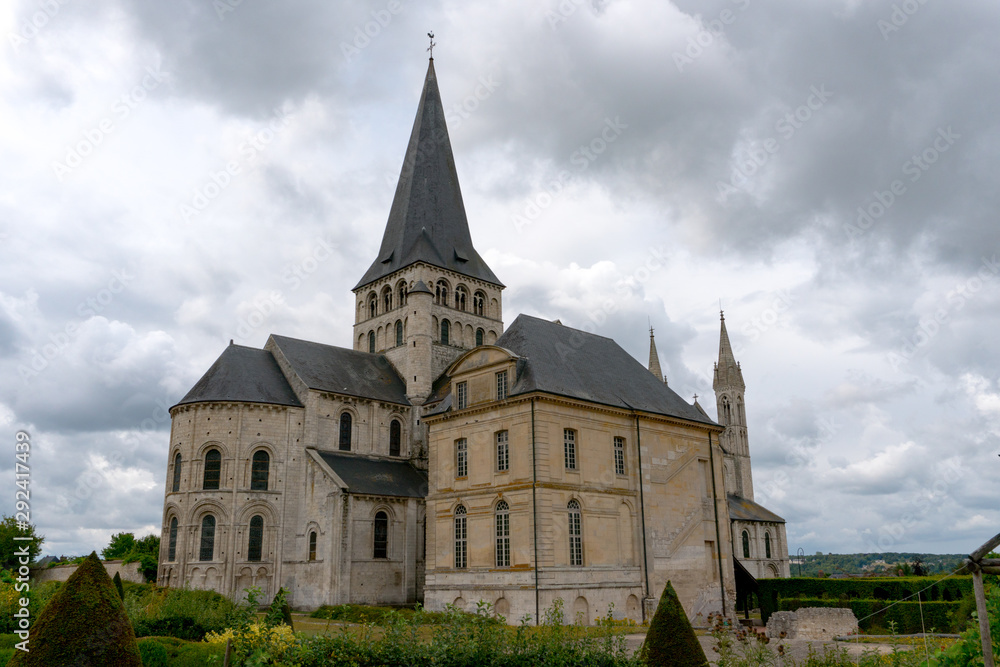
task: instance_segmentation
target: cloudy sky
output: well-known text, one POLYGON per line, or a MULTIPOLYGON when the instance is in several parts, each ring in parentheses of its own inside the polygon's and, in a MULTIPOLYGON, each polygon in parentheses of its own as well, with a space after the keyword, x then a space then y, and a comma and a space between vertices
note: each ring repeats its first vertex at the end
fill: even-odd
POLYGON ((73 554, 102 548, 113 531, 159 531, 171 406, 200 377, 231 339, 259 348, 270 332, 350 347, 353 286, 376 254, 425 73, 428 29, 436 33, 435 62, 474 241, 505 285, 505 321, 525 312, 610 336, 645 363, 651 321, 671 387, 716 413, 709 378, 718 347, 720 300, 744 372, 756 499, 786 518, 792 552, 921 551, 965 554, 998 531, 1000 462, 1000 288, 1000 175, 1000 5, 986 0, 787 0, 512 0, 505 3, 209 0, 187 2, 24 0, 0 8, 0 257, 0 436, 11 454, 0 465, 8 490, 1 511, 14 511, 13 446, 19 428, 31 433, 32 516, 52 554, 73 554))

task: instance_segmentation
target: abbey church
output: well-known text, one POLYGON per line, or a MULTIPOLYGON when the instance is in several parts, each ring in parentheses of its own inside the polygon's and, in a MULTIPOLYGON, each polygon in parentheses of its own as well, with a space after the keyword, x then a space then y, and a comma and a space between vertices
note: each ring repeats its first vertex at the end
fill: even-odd
POLYGON ((649 617, 666 582, 671 580, 688 614, 733 613, 738 587, 761 577, 789 576, 784 520, 754 502, 742 375, 722 320, 715 380, 717 418, 677 395, 664 380, 651 331, 649 367, 638 363, 613 340, 524 314, 504 327, 502 284, 473 245, 431 58, 379 252, 353 290, 356 311, 351 349, 272 334, 262 349, 230 344, 197 383, 172 409, 158 582, 165 586, 211 589, 229 595, 257 585, 268 599, 282 586, 295 609, 342 603, 397 604, 420 602, 433 611, 451 604, 468 609, 485 600, 510 621, 538 620, 558 597, 571 617, 588 623, 609 612, 639 621, 649 617))

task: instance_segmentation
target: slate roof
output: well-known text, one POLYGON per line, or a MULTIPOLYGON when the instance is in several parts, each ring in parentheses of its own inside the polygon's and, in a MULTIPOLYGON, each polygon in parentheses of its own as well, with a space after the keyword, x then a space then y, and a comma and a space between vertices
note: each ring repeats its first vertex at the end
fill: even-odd
POLYGON ((297 376, 311 389, 406 405, 410 405, 406 395, 406 387, 385 355, 369 353, 271 334, 270 340, 287 361, 297 376))
POLYGON ((353 493, 399 497, 422 498, 426 497, 428 492, 428 481, 426 473, 418 470, 405 461, 396 461, 367 457, 359 455, 327 452, 318 452, 323 461, 346 483, 349 491, 353 493))
POLYGON ((612 339, 588 333, 556 323, 521 314, 497 341, 496 346, 504 348, 523 358, 518 362, 517 378, 511 389, 511 395, 540 391, 576 398, 601 404, 660 414, 712 425, 717 425, 701 411, 686 402, 664 383, 656 378, 612 339))
POLYGON ((197 383, 176 405, 204 402, 231 401, 274 404, 298 407, 302 406, 270 351, 230 344, 197 383))
POLYGON ((434 68, 432 59, 428 69, 410 138, 378 256, 354 289, 372 282, 419 261, 499 285, 500 281, 476 251, 472 242, 434 68))
POLYGON ((727 502, 731 520, 752 521, 768 522, 777 523, 785 523, 784 519, 767 509, 753 501, 748 499, 739 497, 732 494, 727 494, 727 502))

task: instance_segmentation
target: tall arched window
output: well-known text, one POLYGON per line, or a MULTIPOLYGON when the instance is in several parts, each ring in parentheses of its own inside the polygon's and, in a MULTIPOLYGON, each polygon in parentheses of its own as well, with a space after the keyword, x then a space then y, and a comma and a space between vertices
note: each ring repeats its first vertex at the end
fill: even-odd
POLYGON ((510 567, 510 535, 509 506, 506 501, 502 500, 496 504, 495 517, 495 536, 496 534, 495 553, 496 567, 510 567))
POLYGON ((395 324, 395 342, 396 346, 402 346, 404 343, 403 329, 403 325, 402 321, 398 320, 395 324))
POLYGON ((249 525, 249 533, 247 557, 248 561, 256 562, 261 561, 263 537, 263 519, 261 515, 256 515, 251 518, 249 525))
POLYGON ((765 533, 765 554, 766 558, 771 558, 771 541, 769 533, 765 533))
POLYGON ((311 531, 309 535, 308 552, 308 561, 317 561, 317 534, 315 531, 311 531))
POLYGON ((582 526, 581 511, 579 503, 575 500, 571 500, 568 505, 569 551, 570 549, 570 565, 575 566, 583 566, 582 547, 582 526))
POLYGON ((181 472, 182 464, 182 455, 178 452, 174 458, 174 463, 172 484, 171 491, 174 492, 178 492, 180 487, 181 472))
POLYGON ((456 287, 455 294, 455 308, 462 311, 466 311, 467 299, 467 293, 464 287, 458 286, 460 287, 456 287))
POLYGON ((215 529, 216 521, 214 515, 206 515, 202 521, 201 528, 199 558, 200 561, 213 561, 214 547, 215 529))
POLYGON ((746 560, 750 558, 750 541, 748 532, 744 530, 742 533, 742 544, 743 556, 746 560))
POLYGON ((442 279, 437 281, 435 291, 435 300, 438 305, 448 306, 448 295, 449 287, 447 282, 442 279))
POLYGON ((374 318, 377 313, 377 298, 373 292, 369 299, 369 317, 374 318))
POLYGON ((268 489, 269 475, 269 455, 266 451, 260 450, 255 452, 252 458, 251 479, 250 489, 254 491, 265 491, 268 489))
POLYGON ((203 480, 203 489, 208 490, 216 490, 220 488, 222 456, 219 450, 214 448, 207 451, 205 457, 203 480))
POLYGON ((388 515, 383 510, 376 513, 374 520, 374 540, 373 557, 377 559, 384 559, 388 558, 388 515))
POLYGON ((400 456, 401 450, 401 425, 399 421, 395 419, 393 419, 390 424, 389 445, 389 452, 390 456, 400 456))
POLYGON ((398 303, 400 307, 406 305, 406 297, 407 287, 405 282, 400 282, 397 287, 397 291, 398 303))
POLYGON ((390 287, 386 286, 383 290, 382 294, 383 298, 383 311, 388 312, 392 310, 392 291, 390 287))
POLYGON ((374 331, 369 331, 368 336, 368 341, 369 353, 375 354, 376 350, 376 337, 374 331))
POLYGON ((455 509, 454 526, 455 554, 455 568, 459 569, 467 567, 467 511, 465 507, 460 505, 455 509))
POLYGON ((450 322, 447 320, 442 320, 441 325, 440 340, 441 344, 445 345, 449 345, 450 333, 450 322))
POLYGON ((176 517, 173 517, 170 522, 168 545, 168 554, 167 561, 176 561, 176 552, 178 528, 178 522, 176 517))
POLYGON ((737 396, 736 413, 736 417, 737 421, 741 426, 746 424, 745 410, 743 402, 741 397, 737 396))
POLYGON ((350 413, 345 412, 341 414, 339 428, 339 449, 345 451, 351 451, 352 427, 352 417, 350 413))
POLYGON ((485 333, 483 329, 479 328, 476 332, 475 336, 476 346, 483 346, 484 342, 485 333))
POLYGON ((722 399, 723 415, 723 425, 726 426, 730 425, 732 422, 731 407, 728 398, 724 396, 722 399))
POLYGON ((484 316, 485 312, 485 308, 486 294, 478 290, 474 295, 473 300, 473 310, 476 315, 484 316))

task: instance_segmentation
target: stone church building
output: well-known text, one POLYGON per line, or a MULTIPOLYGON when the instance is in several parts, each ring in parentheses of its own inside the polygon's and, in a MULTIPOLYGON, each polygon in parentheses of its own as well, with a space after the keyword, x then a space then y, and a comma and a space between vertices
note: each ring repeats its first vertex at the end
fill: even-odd
POLYGON ((160 585, 211 589, 230 595, 258 585, 267 599, 283 586, 296 609, 343 603, 402 604, 421 601, 432 611, 451 604, 470 609, 485 599, 511 622, 538 617, 560 597, 570 617, 590 622, 609 611, 639 620, 649 616, 666 581, 671 580, 689 616, 733 610, 738 567, 757 576, 788 576, 788 559, 783 520, 753 502, 741 370, 734 360, 724 322, 715 379, 720 423, 673 392, 662 377, 652 335, 649 369, 636 361, 611 339, 522 314, 504 328, 501 283, 473 246, 431 59, 380 250, 356 286, 353 350, 271 334, 262 350, 230 344, 190 391, 172 409, 159 570, 160 585))

